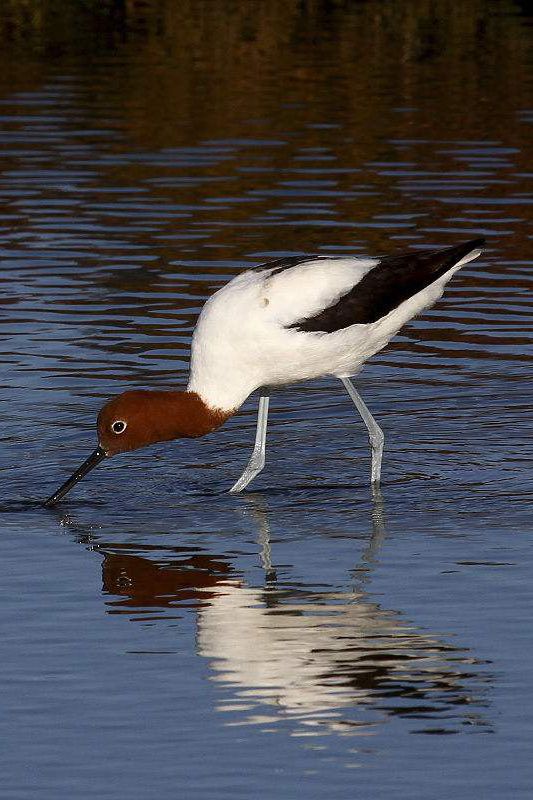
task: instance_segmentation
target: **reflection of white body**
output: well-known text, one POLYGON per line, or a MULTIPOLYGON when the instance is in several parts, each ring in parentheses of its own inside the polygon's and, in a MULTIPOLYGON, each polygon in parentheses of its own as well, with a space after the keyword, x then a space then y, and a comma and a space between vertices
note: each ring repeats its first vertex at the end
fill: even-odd
MULTIPOLYGON (((198 645, 200 654, 212 660, 215 679, 235 687, 239 700, 271 705, 291 716, 300 716, 310 724, 322 717, 339 716, 334 711, 343 707, 375 704, 381 695, 394 689, 395 684, 409 684, 411 690, 427 687, 426 704, 433 691, 432 703, 437 701, 432 685, 438 683, 440 691, 454 688, 455 701, 460 690, 454 671, 442 656, 443 645, 414 631, 393 612, 383 610, 354 593, 324 594, 317 596, 317 603, 283 603, 273 608, 266 608, 261 590, 225 585, 199 613, 198 645)), ((251 713, 248 721, 262 721, 251 713)))

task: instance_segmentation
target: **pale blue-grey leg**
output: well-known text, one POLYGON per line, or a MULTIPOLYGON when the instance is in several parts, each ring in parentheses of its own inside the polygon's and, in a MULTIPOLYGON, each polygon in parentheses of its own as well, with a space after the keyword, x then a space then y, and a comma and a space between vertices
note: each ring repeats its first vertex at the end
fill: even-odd
POLYGON ((256 434, 253 452, 248 464, 243 473, 230 490, 231 493, 237 493, 243 490, 262 470, 265 464, 266 438, 267 431, 269 400, 269 396, 260 396, 256 434))
POLYGON ((369 410, 349 378, 341 378, 341 381, 357 409, 361 417, 367 428, 372 452, 371 481, 374 488, 378 487, 380 482, 381 469, 384 441, 384 436, 383 432, 371 414, 369 410))

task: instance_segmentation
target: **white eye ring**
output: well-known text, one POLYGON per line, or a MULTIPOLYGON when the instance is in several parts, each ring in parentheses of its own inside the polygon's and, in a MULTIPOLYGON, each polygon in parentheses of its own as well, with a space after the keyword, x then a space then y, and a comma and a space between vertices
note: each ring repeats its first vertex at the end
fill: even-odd
POLYGON ((111 430, 116 434, 121 434, 125 431, 127 427, 127 423, 123 420, 115 420, 111 425, 111 430))

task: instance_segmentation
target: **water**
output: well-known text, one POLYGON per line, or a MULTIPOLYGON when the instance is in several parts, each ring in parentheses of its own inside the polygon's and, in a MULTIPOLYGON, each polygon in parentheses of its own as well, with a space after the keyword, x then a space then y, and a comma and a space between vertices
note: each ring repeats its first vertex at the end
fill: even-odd
POLYGON ((265 3, 7 4, 0 12, 4 46, 0 58, 0 182, 2 483, 0 682, 2 799, 247 798, 339 797, 526 798, 531 797, 531 523, 531 225, 532 23, 527 4, 472 2, 453 9, 445 2, 337 4, 269 0, 265 3), (246 496, 226 494, 246 462, 253 438, 255 401, 206 441, 162 445, 103 464, 53 512, 38 506, 95 447, 94 415, 105 398, 128 387, 181 385, 186 381, 190 333, 203 300, 241 268, 273 257, 314 252, 378 254, 455 242, 486 235, 487 252, 458 275, 438 306, 410 324, 361 374, 359 388, 387 434, 382 502, 370 500, 367 437, 349 402, 332 379, 287 389, 273 397, 267 468, 246 496))

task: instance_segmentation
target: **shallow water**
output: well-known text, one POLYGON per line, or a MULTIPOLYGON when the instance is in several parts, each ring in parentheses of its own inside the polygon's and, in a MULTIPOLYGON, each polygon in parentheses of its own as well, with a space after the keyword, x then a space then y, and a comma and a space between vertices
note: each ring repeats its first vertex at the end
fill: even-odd
POLYGON ((532 19, 525 4, 471 2, 454 11, 444 2, 338 4, 264 2, 127 4, 114 12, 13 1, 0 11, 5 46, 0 57, 0 217, 2 472, 0 559, 0 702, 2 798, 249 798, 336 797, 527 798, 531 797, 532 652, 531 275, 532 19), (39 505, 94 448, 94 415, 105 397, 129 387, 182 385, 186 380, 190 334, 204 298, 243 267, 283 255, 318 252, 376 254, 454 243, 486 235, 487 253, 463 269, 438 305, 413 323, 362 371, 357 385, 387 434, 382 497, 371 500, 366 432, 333 379, 281 391, 273 397, 267 468, 246 496, 226 494, 247 460, 253 439, 256 399, 206 441, 162 445, 103 464, 53 511, 39 505))

